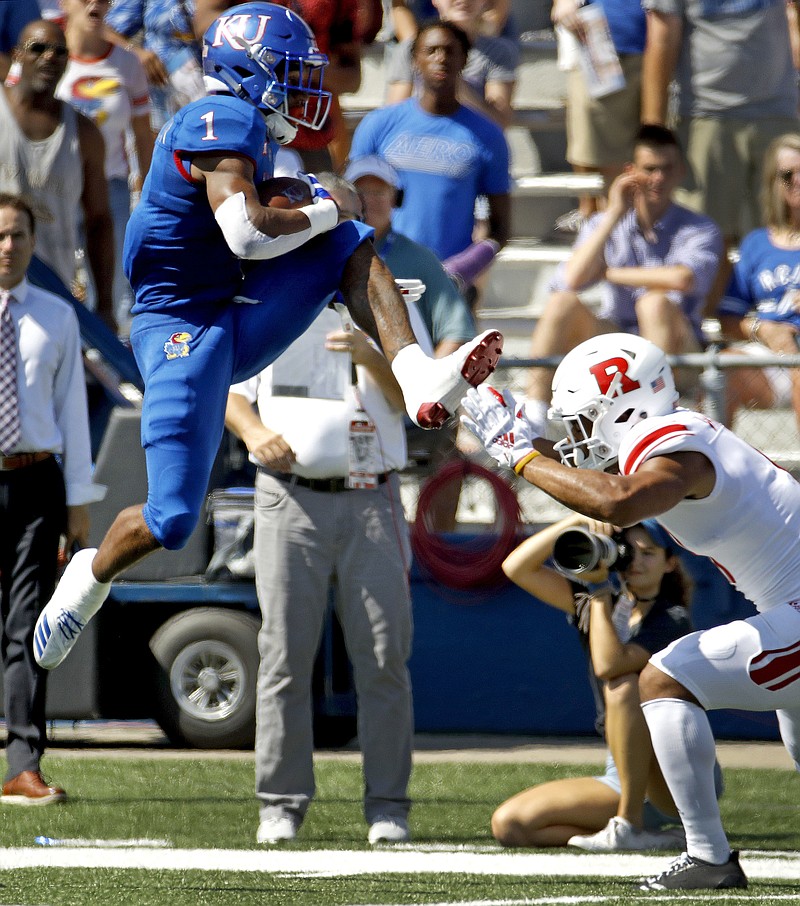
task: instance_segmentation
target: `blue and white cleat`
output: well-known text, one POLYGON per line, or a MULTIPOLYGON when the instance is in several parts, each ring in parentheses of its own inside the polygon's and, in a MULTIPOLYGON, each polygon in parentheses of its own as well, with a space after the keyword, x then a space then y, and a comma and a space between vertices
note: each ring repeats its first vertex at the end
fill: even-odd
POLYGON ((93 548, 87 548, 76 553, 69 562, 53 595, 38 618, 34 632, 33 651, 37 663, 46 670, 54 669, 67 657, 87 623, 101 607, 109 592, 111 583, 99 583, 92 573, 91 565, 97 551, 93 548))

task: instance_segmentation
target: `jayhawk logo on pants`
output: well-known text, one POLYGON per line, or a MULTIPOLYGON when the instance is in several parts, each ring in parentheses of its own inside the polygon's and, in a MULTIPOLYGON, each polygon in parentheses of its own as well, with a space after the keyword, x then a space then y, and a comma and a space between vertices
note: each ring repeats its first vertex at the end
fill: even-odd
POLYGON ((176 332, 170 336, 169 340, 165 342, 164 347, 165 356, 169 360, 184 357, 188 357, 190 353, 190 349, 188 344, 192 338, 191 334, 187 332, 176 332))

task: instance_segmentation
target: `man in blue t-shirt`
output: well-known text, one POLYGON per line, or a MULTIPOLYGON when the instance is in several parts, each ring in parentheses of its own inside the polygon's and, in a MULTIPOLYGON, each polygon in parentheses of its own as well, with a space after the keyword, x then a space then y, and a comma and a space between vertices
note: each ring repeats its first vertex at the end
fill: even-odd
POLYGON ((351 163, 345 171, 345 178, 355 186, 362 200, 365 222, 375 231, 373 241, 377 252, 397 279, 419 279, 425 286, 424 293, 416 303, 433 343, 435 355, 439 357, 450 354, 475 333, 475 324, 469 306, 434 254, 427 248, 396 231, 392 226, 392 214, 403 198, 399 174, 383 159, 373 154, 351 163))
POLYGON ((356 128, 351 149, 351 160, 375 153, 388 161, 400 175, 404 192, 403 204, 395 210, 392 223, 394 230, 430 248, 462 286, 469 286, 489 265, 510 236, 509 151, 501 129, 489 119, 460 103, 456 94, 470 44, 465 32, 451 22, 435 22, 423 27, 414 41, 412 55, 422 83, 420 96, 369 113, 356 128), (488 198, 488 237, 473 242, 475 201, 481 194, 488 198))
POLYGON ((184 547, 197 521, 222 433, 229 386, 261 371, 310 325, 335 291, 340 289, 354 321, 381 343, 403 392, 408 412, 423 427, 440 427, 453 412, 469 386, 479 384, 493 370, 502 348, 501 334, 491 330, 444 359, 432 360, 420 349, 409 324, 407 310, 389 272, 368 241, 372 229, 349 220, 339 223, 339 210, 329 194, 309 175, 309 202, 294 210, 261 205, 258 188, 272 175, 275 149, 295 136, 298 124, 318 128, 326 117, 331 95, 321 89, 321 72, 327 62, 303 19, 281 6, 256 2, 241 5, 216 20, 205 36, 204 66, 211 95, 186 106, 161 129, 140 201, 128 225, 123 264, 136 296, 131 342, 145 385, 141 427, 148 474, 148 501, 120 512, 97 550, 87 548, 75 555, 36 625, 34 652, 39 665, 51 670, 66 657, 86 623, 102 605, 114 577, 156 549, 184 547), (241 278, 241 258, 251 262, 249 274, 241 278))

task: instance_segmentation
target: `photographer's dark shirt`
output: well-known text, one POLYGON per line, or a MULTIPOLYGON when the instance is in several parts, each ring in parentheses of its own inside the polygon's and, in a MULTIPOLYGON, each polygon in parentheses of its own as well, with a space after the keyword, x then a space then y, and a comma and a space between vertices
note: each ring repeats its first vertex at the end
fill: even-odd
MULTIPOLYGON (((671 603, 659 597, 650 610, 641 621, 631 627, 631 634, 627 642, 639 645, 651 654, 661 650, 675 640, 693 631, 688 609, 682 605, 671 603)), ((599 735, 604 736, 605 709, 602 688, 602 683, 596 676, 592 667, 589 643, 589 634, 579 630, 574 616, 568 616, 568 620, 578 631, 580 642, 586 656, 588 677, 595 704, 596 713, 595 728, 599 735)), ((574 598, 587 594, 585 585, 569 579, 574 598)))

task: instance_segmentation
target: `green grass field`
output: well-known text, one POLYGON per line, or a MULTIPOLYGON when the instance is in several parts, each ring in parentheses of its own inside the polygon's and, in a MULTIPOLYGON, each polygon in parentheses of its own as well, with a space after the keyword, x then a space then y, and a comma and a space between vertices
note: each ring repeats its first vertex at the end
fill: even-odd
POLYGON ((295 906, 367 906, 371 904, 555 904, 626 903, 642 899, 689 904, 710 902, 800 903, 800 823, 797 819, 800 781, 793 772, 774 770, 727 770, 723 814, 732 844, 743 851, 743 866, 752 865, 750 890, 692 895, 639 894, 634 883, 640 859, 664 866, 670 854, 600 857, 560 850, 507 853, 495 845, 489 831, 489 815, 498 803, 524 786, 561 776, 596 773, 596 767, 533 764, 425 763, 416 765, 412 784, 414 845, 398 850, 370 851, 361 810, 361 773, 358 764, 324 760, 317 765, 318 794, 296 842, 279 848, 258 848, 254 842, 257 820, 252 761, 217 758, 63 758, 48 756, 46 770, 71 793, 65 806, 21 809, 5 808, 0 813, 3 847, 0 851, 0 903, 7 904, 229 904, 291 904, 295 906), (37 835, 63 838, 167 840, 171 849, 34 848, 37 835))

